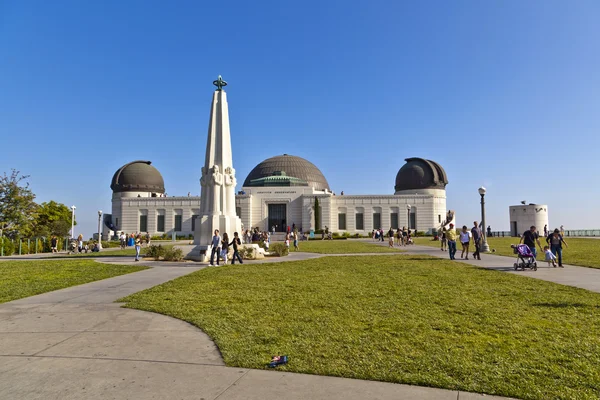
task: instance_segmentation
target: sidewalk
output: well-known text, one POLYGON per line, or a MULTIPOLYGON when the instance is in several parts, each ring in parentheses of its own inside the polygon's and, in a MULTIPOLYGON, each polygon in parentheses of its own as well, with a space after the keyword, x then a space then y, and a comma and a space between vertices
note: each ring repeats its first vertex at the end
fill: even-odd
POLYGON ((500 398, 456 391, 380 382, 263 370, 225 367, 218 349, 206 334, 185 322, 158 314, 122 308, 114 300, 204 268, 196 266, 177 266, 161 267, 159 262, 155 268, 0 304, 0 399, 13 399, 158 399, 253 400, 273 398, 301 400, 430 399, 467 400, 500 398))

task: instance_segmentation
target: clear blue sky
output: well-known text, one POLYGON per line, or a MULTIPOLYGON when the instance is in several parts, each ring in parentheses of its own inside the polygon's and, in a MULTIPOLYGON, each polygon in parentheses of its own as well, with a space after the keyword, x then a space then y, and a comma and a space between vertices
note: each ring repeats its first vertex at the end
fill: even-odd
POLYGON ((81 231, 87 236, 96 230, 97 210, 111 211, 109 182, 115 170, 131 160, 148 159, 162 172, 169 195, 199 194, 199 176, 204 156, 213 80, 220 74, 227 80, 234 158, 240 184, 256 163, 283 152, 307 158, 322 170, 334 191, 350 194, 392 194, 396 173, 407 157, 425 157, 441 163, 449 174, 448 207, 456 210, 460 224, 479 219, 479 185, 487 186, 487 220, 494 230, 509 230, 508 206, 524 201, 549 204, 551 228, 563 224, 567 229, 600 228, 600 216, 593 204, 599 198, 600 58, 600 2, 596 1, 368 1, 233 1, 56 1, 0 0, 0 173, 15 168, 27 174, 39 201, 55 200, 76 207, 81 231))

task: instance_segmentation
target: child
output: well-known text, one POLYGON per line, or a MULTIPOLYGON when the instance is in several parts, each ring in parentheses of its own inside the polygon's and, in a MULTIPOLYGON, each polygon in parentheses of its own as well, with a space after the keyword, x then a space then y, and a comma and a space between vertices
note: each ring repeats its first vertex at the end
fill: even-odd
POLYGON ((550 250, 548 246, 545 246, 544 249, 545 256, 545 260, 549 263, 548 264, 549 267, 552 262, 552 266, 556 268, 556 257, 550 250))
POLYGON ((287 248, 289 252, 290 242, 290 234, 288 233, 286 233, 285 241, 285 245, 287 248))

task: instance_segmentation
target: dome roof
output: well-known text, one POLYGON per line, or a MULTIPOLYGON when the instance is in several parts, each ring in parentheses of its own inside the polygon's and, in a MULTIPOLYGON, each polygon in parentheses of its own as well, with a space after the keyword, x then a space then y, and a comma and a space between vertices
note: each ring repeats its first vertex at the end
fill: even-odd
POLYGON ((163 178, 159 171, 151 165, 151 161, 145 161, 139 160, 128 163, 117 170, 113 176, 110 188, 115 192, 145 192, 164 193, 165 191, 163 178))
POLYGON ((267 186, 304 186, 313 187, 318 190, 330 190, 328 183, 321 171, 313 164, 307 160, 300 157, 285 154, 267 159, 258 164, 249 174, 243 184, 244 187, 267 186), (277 176, 278 178, 268 180, 264 179, 273 176, 277 176))
POLYGON ((396 176, 395 187, 396 192, 405 190, 426 189, 444 189, 448 182, 447 176, 443 168, 437 163, 433 161, 420 158, 406 158, 406 163, 399 171, 396 176))

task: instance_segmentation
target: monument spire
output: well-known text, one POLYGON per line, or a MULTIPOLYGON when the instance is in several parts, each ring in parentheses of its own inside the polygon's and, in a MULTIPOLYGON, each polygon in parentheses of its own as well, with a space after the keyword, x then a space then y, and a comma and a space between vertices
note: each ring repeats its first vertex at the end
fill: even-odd
POLYGON ((234 232, 241 232, 241 221, 235 211, 235 188, 236 184, 235 171, 233 167, 228 108, 226 92, 222 89, 227 83, 220 75, 213 83, 217 88, 213 94, 208 130, 205 160, 200 181, 201 185, 201 194, 200 215, 196 221, 195 238, 194 242, 196 246, 189 258, 205 260, 211 248, 211 240, 215 229, 219 229, 221 236, 226 231, 231 239, 234 232))

